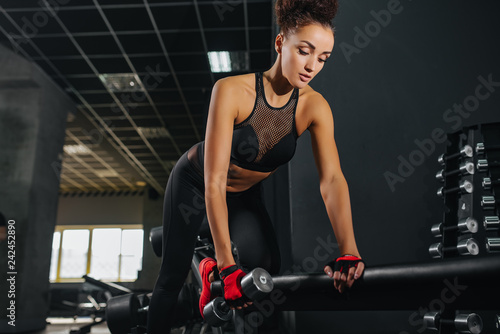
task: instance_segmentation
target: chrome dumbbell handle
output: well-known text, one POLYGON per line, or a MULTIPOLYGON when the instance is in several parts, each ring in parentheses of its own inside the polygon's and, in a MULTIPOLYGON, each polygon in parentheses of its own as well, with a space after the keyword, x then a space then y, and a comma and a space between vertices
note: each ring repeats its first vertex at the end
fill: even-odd
POLYGON ((437 172, 435 178, 440 181, 444 181, 444 178, 450 176, 458 174, 465 175, 470 175, 474 174, 475 168, 474 169, 474 164, 472 162, 468 161, 469 162, 464 162, 460 164, 459 169, 454 170, 446 172, 443 169, 437 172))
POLYGON ((424 315, 423 320, 427 328, 436 330, 440 328, 440 325, 449 325, 454 326, 457 331, 461 333, 469 333, 478 334, 482 332, 483 327, 483 323, 481 318, 478 314, 474 313, 464 314, 460 314, 456 315, 454 320, 448 319, 443 319, 439 312, 433 311, 435 312, 429 312, 424 315))
MULTIPOLYGON (((274 287, 274 283, 270 274, 262 268, 255 268, 241 279, 241 285, 243 293, 249 300, 256 301, 261 299, 272 291, 274 287)), ((232 317, 231 309, 228 303, 221 297, 217 297, 209 302, 204 308, 203 313, 205 321, 214 327, 218 327, 229 321, 232 317)), ((220 286, 218 289, 212 282, 211 287, 211 291, 220 290, 220 286)))
POLYGON ((500 167, 500 162, 496 161, 490 161, 487 159, 478 159, 478 161, 476 167, 478 172, 484 172, 488 171, 489 168, 494 167, 500 167))
POLYGON ((467 217, 459 220, 458 225, 449 226, 445 226, 441 223, 436 224, 431 227, 431 231, 434 236, 438 237, 442 236, 443 231, 453 231, 457 230, 463 233, 477 233, 479 224, 478 224, 477 220, 472 217, 467 217))
POLYGON ((481 155, 488 151, 500 150, 500 145, 491 145, 485 146, 484 143, 477 143, 476 146, 476 153, 480 154, 481 155))
POLYGON ((443 165, 449 160, 459 157, 472 157, 474 152, 472 147, 470 145, 466 145, 461 148, 459 152, 448 155, 441 154, 438 158, 438 162, 443 165))
POLYGON ((481 206, 482 206, 484 210, 494 210, 500 203, 500 201, 495 198, 494 196, 482 196, 481 201, 481 206))
POLYGON ((483 220, 483 224, 485 229, 488 230, 495 230, 500 229, 500 218, 497 216, 485 216, 483 220))
POLYGON ((437 195, 441 197, 442 197, 447 194, 452 193, 457 193, 455 192, 462 193, 472 193, 473 191, 473 185, 470 181, 466 180, 460 182, 458 187, 448 188, 450 189, 445 189, 442 187, 438 188, 437 195))
POLYGON ((472 238, 464 239, 458 242, 456 247, 443 247, 442 243, 435 243, 429 246, 429 254, 434 258, 440 258, 444 253, 451 252, 457 252, 461 255, 475 255, 479 254, 479 248, 478 244, 476 240, 472 238))
POLYGON ((484 177, 482 181, 482 185, 483 189, 488 190, 489 190, 494 186, 500 185, 500 179, 496 179, 492 180, 492 179, 488 177, 484 177))
POLYGON ((499 252, 500 250, 500 238, 497 238, 490 237, 486 238, 486 249, 488 253, 499 252))

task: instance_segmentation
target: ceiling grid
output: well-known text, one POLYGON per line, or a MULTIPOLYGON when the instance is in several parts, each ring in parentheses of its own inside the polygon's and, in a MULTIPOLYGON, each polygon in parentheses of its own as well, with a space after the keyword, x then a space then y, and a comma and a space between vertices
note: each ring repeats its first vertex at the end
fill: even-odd
POLYGON ((215 81, 226 76, 265 70, 271 66, 273 25, 271 0, 214 1, 208 0, 163 1, 157 0, 84 0, 59 2, 43 0, 3 0, 0 6, 0 43, 37 65, 74 101, 78 111, 74 121, 68 123, 65 146, 73 146, 74 151, 66 150, 62 162, 60 189, 62 193, 77 192, 136 191, 148 185, 161 194, 164 190, 170 171, 181 154, 203 138, 211 89, 215 81), (212 51, 225 51, 245 54, 248 61, 247 70, 241 69, 226 73, 212 73, 207 54, 212 51), (117 85, 121 81, 130 83, 130 87, 117 85))

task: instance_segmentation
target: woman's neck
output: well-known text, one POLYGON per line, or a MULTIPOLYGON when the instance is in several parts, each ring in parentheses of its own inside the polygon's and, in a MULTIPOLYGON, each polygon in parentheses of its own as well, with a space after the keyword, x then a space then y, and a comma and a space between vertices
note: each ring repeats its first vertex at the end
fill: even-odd
POLYGON ((273 93, 279 96, 287 95, 293 90, 293 86, 289 83, 288 79, 283 76, 281 64, 281 57, 279 54, 273 66, 268 70, 263 73, 264 77, 271 85, 273 93))

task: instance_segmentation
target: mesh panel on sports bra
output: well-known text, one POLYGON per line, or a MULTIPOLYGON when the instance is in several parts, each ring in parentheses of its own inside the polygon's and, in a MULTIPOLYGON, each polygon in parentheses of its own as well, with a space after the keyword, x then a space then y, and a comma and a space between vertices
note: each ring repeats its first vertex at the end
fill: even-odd
POLYGON ((287 135, 292 134, 297 137, 294 118, 298 97, 298 89, 294 89, 290 98, 284 107, 277 108, 270 106, 265 99, 265 95, 262 78, 262 73, 257 73, 256 80, 256 101, 254 109, 249 117, 244 121, 234 127, 234 131, 247 126, 251 126, 256 134, 258 142, 258 153, 253 162, 257 163, 278 143, 287 135))

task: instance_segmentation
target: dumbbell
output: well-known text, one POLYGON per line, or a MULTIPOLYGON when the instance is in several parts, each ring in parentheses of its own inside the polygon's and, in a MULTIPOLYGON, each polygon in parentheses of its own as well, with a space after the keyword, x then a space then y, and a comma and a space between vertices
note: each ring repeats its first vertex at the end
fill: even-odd
POLYGON ((492 196, 482 196, 481 202, 481 206, 482 206, 484 210, 494 210, 496 206, 500 203, 500 201, 494 198, 496 197, 492 196))
POLYGON ((468 161, 469 162, 464 162, 459 165, 459 169, 454 170, 446 172, 443 169, 437 172, 435 178, 439 181, 444 181, 445 177, 454 175, 458 174, 465 175, 470 175, 474 174, 474 165, 472 162, 468 161))
POLYGON ((138 296, 134 294, 127 294, 113 297, 107 300, 107 304, 105 314, 108 328, 112 334, 125 334, 130 333, 131 329, 140 325, 146 325, 143 319, 146 319, 149 305, 141 306, 138 296))
POLYGON ((459 157, 472 157, 473 155, 473 149, 470 145, 466 145, 461 148, 459 152, 453 154, 447 155, 441 154, 438 158, 438 162, 442 165, 444 165, 446 161, 459 157))
POLYGON ((500 145, 495 145, 485 146, 484 143, 477 143, 476 146, 476 153, 480 154, 484 154, 487 151, 500 150, 500 145))
POLYGON ((442 243, 435 243, 429 246, 429 251, 430 255, 434 258, 439 258, 445 253, 457 252, 461 255, 477 255, 479 252, 479 248, 478 244, 476 240, 472 238, 464 239, 458 242, 456 247, 443 247, 442 243))
POLYGON ((500 229, 500 218, 497 216, 485 216, 483 220, 483 224, 485 229, 488 230, 496 230, 500 229))
POLYGON ((493 167, 500 167, 500 162, 496 161, 489 161, 486 159, 479 159, 477 163, 477 168, 478 172, 484 172, 488 171, 488 168, 493 167))
POLYGON ((469 333, 478 334, 482 332, 483 327, 483 323, 481 318, 478 314, 474 313, 466 314, 460 314, 456 315, 454 320, 441 318, 440 312, 429 312, 424 315, 423 319, 425 324, 427 328, 437 330, 440 325, 449 325, 454 326, 457 331, 461 333, 469 333))
POLYGON ((445 190, 442 186, 438 189, 437 194, 438 196, 442 197, 446 194, 458 192, 461 193, 472 193, 473 191, 473 185, 470 181, 466 180, 460 182, 458 187, 450 188, 445 190))
POLYGON ((223 281, 221 280, 217 280, 213 282, 212 282, 210 286, 210 292, 211 296, 219 297, 224 295, 223 281))
MULTIPOLYGON (((241 280, 241 286, 245 296, 252 301, 256 301, 261 299, 271 292, 274 288, 274 284, 271 276, 268 272, 261 268, 256 268, 244 276, 241 280)), ((217 297, 206 305, 203 311, 204 318, 207 322, 207 323, 213 327, 219 327, 231 320, 232 316, 231 308, 222 297, 217 297)))
POLYGON ((489 253, 496 252, 500 251, 500 238, 495 238, 487 237, 486 240, 486 248, 488 252, 489 253))
POLYGON ((484 177, 482 181, 482 185, 483 189, 488 190, 490 190, 493 184, 494 185, 500 185, 500 179, 492 180, 488 177, 484 177))
POLYGON ((431 231, 434 236, 438 237, 442 236, 443 231, 455 231, 457 230, 463 233, 477 233, 478 229, 478 223, 475 219, 470 217, 460 219, 457 225, 449 226, 443 226, 443 223, 436 224, 431 227, 431 231))

